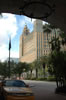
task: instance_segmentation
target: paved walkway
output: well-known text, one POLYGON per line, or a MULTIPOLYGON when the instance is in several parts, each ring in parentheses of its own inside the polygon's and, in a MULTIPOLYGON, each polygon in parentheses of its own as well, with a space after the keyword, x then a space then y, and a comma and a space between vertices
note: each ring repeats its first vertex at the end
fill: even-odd
POLYGON ((51 82, 37 81, 27 81, 29 80, 25 81, 26 83, 32 86, 32 89, 35 95, 35 100, 66 100, 66 96, 57 94, 55 94, 56 83, 55 82, 51 82))

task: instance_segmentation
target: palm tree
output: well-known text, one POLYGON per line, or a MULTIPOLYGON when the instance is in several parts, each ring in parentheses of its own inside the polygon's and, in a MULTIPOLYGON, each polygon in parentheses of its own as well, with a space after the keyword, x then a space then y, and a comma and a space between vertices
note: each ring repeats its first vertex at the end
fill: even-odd
POLYGON ((32 77, 32 72, 34 68, 34 62, 33 62, 28 65, 30 66, 29 69, 31 72, 31 79, 32 77))
POLYGON ((14 71, 14 73, 19 75, 19 80, 21 76, 21 75, 24 71, 24 68, 26 73, 28 69, 28 65, 26 63, 18 62, 20 63, 16 64, 16 68, 15 66, 13 73, 14 71))
POLYGON ((3 79, 7 77, 8 75, 8 69, 7 62, 0 62, 0 74, 3 78, 3 79))
POLYGON ((36 78, 38 78, 38 69, 40 68, 41 64, 40 65, 40 60, 39 59, 34 61, 34 65, 36 72, 36 78))
POLYGON ((42 56, 40 59, 41 64, 43 67, 44 77, 45 79, 45 69, 47 62, 47 56, 42 56))
MULTIPOLYGON (((44 32, 48 33, 47 34, 47 37, 48 43, 52 44, 51 45, 51 47, 52 51, 56 49, 59 50, 60 50, 60 43, 59 39, 56 35, 56 29, 58 29, 54 26, 50 24, 45 24, 43 27, 44 32), (49 34, 53 31, 54 30, 55 37, 51 38, 51 43, 50 41, 49 43, 48 34, 49 34)), ((59 35, 61 31, 58 31, 59 35)), ((49 48, 50 48, 50 47, 49 46, 49 48)))
POLYGON ((56 79, 57 87, 60 85, 58 84, 59 82, 61 86, 64 85, 64 81, 66 81, 66 62, 65 64, 66 60, 66 52, 59 51, 59 52, 55 50, 56 51, 52 52, 49 56, 48 63, 48 70, 52 76, 53 75, 54 75, 56 79), (63 83, 62 81, 63 79, 63 83))
POLYGON ((50 24, 45 24, 43 27, 43 32, 47 33, 47 39, 49 43, 48 34, 49 34, 53 31, 51 30, 54 30, 55 38, 56 40, 56 27, 50 24))
POLYGON ((60 36, 62 39, 62 45, 66 45, 66 34, 64 32, 60 31, 60 36))
POLYGON ((50 34, 52 30, 51 29, 50 24, 45 24, 43 27, 43 32, 47 33, 47 41, 48 39, 48 34, 50 34))
POLYGON ((51 48, 52 52, 55 50, 60 51, 60 42, 59 38, 53 38, 50 43, 51 44, 51 48))

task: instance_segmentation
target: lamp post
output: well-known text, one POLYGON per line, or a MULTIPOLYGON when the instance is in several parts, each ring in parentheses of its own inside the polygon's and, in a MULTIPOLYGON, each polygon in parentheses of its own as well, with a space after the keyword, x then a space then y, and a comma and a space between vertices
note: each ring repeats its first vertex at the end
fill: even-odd
POLYGON ((10 73, 11 75, 10 68, 10 56, 11 44, 11 36, 9 39, 9 62, 8 60, 9 68, 9 76, 8 76, 10 79, 10 73))

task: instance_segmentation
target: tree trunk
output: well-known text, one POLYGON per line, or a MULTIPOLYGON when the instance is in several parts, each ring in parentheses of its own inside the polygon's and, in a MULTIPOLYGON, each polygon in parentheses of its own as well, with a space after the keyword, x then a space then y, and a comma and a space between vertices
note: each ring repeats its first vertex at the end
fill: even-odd
POLYGON ((44 77, 45 79, 45 62, 43 65, 43 69, 44 77))
POLYGON ((28 71, 27 73, 27 80, 28 78, 28 71))
POLYGON ((45 68, 43 68, 44 77, 45 79, 45 68))
POLYGON ((64 80, 61 76, 60 81, 61 87, 65 86, 64 85, 64 80))
POLYGON ((57 89, 59 85, 58 84, 58 80, 56 75, 56 81, 57 89))
POLYGON ((38 77, 38 69, 36 67, 36 80, 38 77))
POLYGON ((47 42, 48 40, 48 34, 50 33, 47 33, 47 42))
POLYGON ((31 77, 30 77, 32 80, 32 68, 31 71, 31 77))
POLYGON ((56 29, 54 29, 55 37, 56 40, 56 29))
POLYGON ((56 47, 56 29, 54 29, 55 33, 55 49, 56 47))
POLYGON ((21 74, 19 74, 19 79, 21 79, 21 74))

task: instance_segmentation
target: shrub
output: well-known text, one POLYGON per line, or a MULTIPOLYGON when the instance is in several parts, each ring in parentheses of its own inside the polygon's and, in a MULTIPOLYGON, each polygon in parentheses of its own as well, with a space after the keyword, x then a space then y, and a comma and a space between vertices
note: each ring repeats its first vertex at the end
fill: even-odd
POLYGON ((53 76, 48 76, 47 79, 47 81, 55 81, 55 77, 53 76))
POLYGON ((39 78, 36 80, 44 81, 42 80, 46 81, 48 79, 46 78, 39 78))

